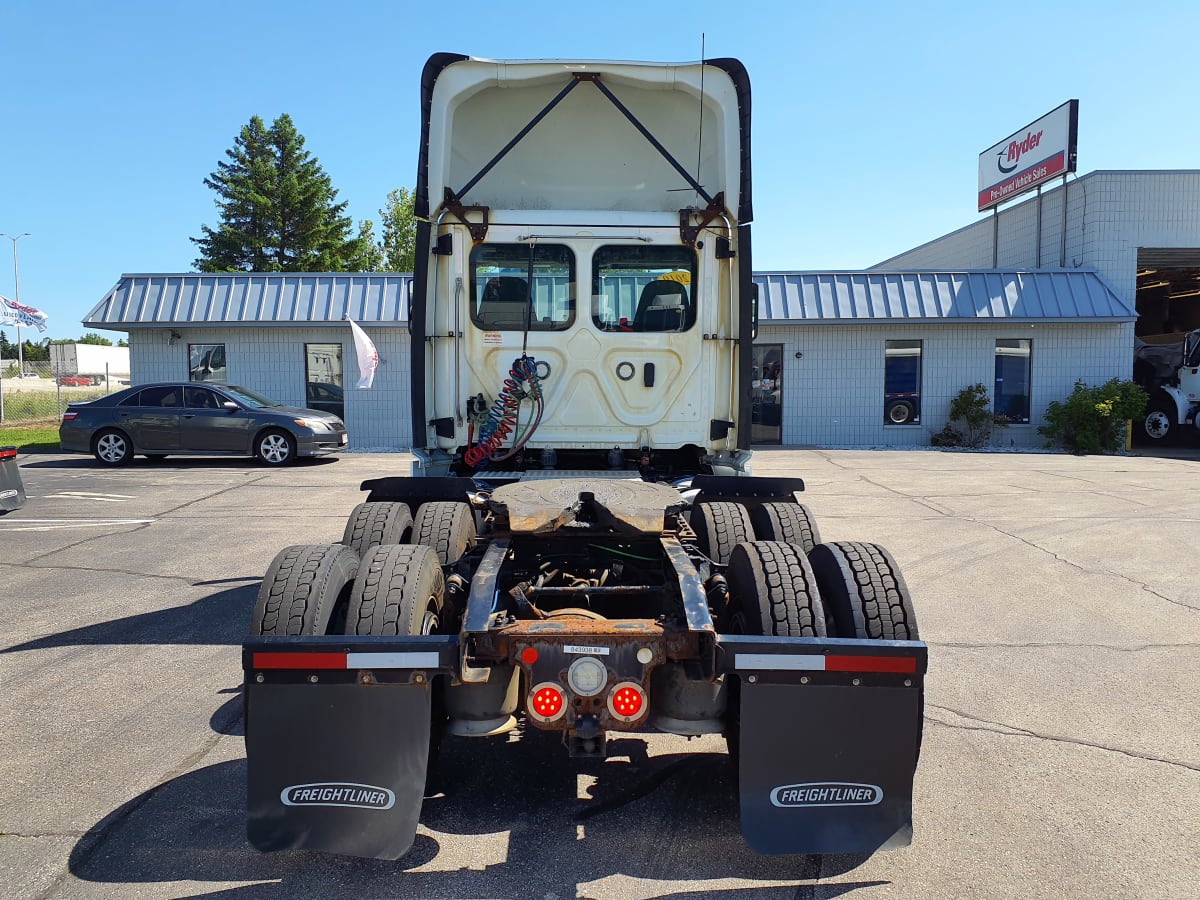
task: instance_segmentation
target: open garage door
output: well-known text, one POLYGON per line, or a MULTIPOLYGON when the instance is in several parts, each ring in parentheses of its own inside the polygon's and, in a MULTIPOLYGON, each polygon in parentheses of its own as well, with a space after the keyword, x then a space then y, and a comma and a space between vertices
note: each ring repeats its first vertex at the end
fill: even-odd
POLYGON ((1135 330, 1136 335, 1156 335, 1189 331, 1200 327, 1200 248, 1138 248, 1136 308, 1139 316, 1135 330))
POLYGON ((1152 395, 1158 386, 1174 377, 1180 364, 1184 337, 1189 332, 1200 327, 1200 248, 1138 248, 1136 307, 1134 379, 1152 395))

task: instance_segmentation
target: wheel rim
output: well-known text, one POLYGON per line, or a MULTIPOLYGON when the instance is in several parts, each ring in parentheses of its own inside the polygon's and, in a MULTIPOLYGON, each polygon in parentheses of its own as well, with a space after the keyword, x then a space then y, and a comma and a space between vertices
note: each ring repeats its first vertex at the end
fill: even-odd
POLYGON ((429 599, 421 626, 421 635, 430 635, 435 634, 440 623, 439 616, 433 604, 433 598, 429 599))
POLYGON ((896 404, 889 410, 889 417, 892 423, 897 424, 902 424, 907 422, 909 418, 908 408, 902 404, 896 404))
POLYGON ((1156 439, 1160 439, 1166 436, 1170 428, 1170 424, 1167 415, 1160 411, 1154 411, 1147 418, 1145 424, 1145 430, 1149 436, 1156 439))
POLYGON ((124 439, 115 434, 105 434, 98 439, 97 446, 97 453, 105 462, 119 462, 125 457, 126 447, 124 439))
POLYGON ((260 444, 260 453, 265 460, 272 463, 279 463, 285 461, 289 454, 288 442, 284 436, 277 434, 272 434, 265 437, 260 444))

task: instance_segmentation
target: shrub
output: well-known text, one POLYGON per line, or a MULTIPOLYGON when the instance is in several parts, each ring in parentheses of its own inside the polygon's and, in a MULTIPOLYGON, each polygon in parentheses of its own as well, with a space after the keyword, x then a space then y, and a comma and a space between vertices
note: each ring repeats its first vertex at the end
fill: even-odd
POLYGON ((1009 419, 993 415, 987 389, 980 383, 962 389, 951 402, 947 424, 942 430, 931 437, 931 445, 936 446, 978 448, 987 445, 995 426, 1006 427, 1009 419))
POLYGON ((1064 402, 1052 401, 1048 406, 1045 417, 1047 423, 1039 428, 1039 433, 1048 439, 1047 446, 1061 446, 1076 453, 1093 454, 1109 454, 1123 448, 1126 432, 1126 421, 1139 418, 1144 414, 1148 399, 1146 392, 1136 383, 1115 378, 1098 387, 1085 385, 1082 381, 1077 381, 1072 393, 1064 402))

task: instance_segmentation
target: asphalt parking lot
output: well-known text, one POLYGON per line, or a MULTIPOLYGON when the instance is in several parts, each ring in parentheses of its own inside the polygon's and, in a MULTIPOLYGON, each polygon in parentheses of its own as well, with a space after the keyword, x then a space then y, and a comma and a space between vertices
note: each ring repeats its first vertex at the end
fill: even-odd
POLYGON ((905 572, 930 652, 924 747, 915 784, 915 843, 905 850, 858 857, 757 857, 741 843, 733 782, 721 738, 622 741, 602 766, 581 771, 553 741, 447 743, 443 754, 444 793, 428 800, 413 853, 395 864, 304 854, 261 855, 245 843, 240 648, 260 577, 284 545, 336 541, 363 478, 408 472, 404 455, 349 454, 274 471, 239 460, 181 460, 105 471, 83 456, 22 456, 29 503, 0 519, 0 603, 7 625, 0 643, 0 892, 4 897, 329 897, 696 898, 1149 897, 1196 897, 1200 868, 1200 466, 1196 459, 968 453, 783 450, 756 453, 757 473, 801 475, 824 538, 876 541, 888 547, 905 572))

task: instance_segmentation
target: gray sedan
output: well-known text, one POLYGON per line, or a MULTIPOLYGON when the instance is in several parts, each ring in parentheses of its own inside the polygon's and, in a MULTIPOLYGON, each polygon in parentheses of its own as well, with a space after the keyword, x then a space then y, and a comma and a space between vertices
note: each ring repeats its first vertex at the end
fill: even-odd
POLYGON ((59 428, 62 450, 92 453, 101 464, 116 466, 127 464, 136 453, 158 460, 169 455, 251 455, 270 467, 288 464, 300 456, 318 456, 347 448, 348 437, 343 421, 332 413, 283 405, 243 387, 205 383, 160 383, 133 387, 89 402, 69 404, 59 428))

